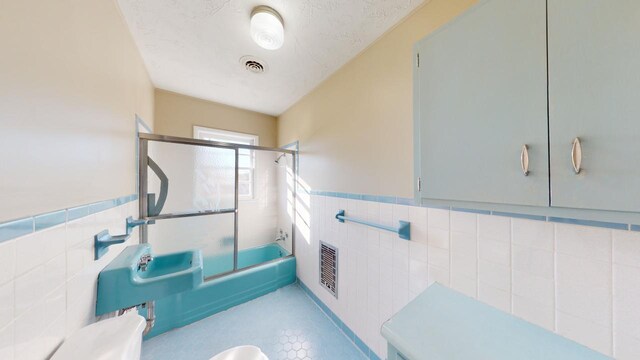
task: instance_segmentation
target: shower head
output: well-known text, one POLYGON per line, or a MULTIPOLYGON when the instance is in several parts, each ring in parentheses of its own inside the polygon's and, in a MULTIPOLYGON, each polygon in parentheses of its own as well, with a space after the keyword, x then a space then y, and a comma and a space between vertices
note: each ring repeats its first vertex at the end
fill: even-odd
POLYGON ((275 161, 275 163, 279 164, 281 158, 285 156, 287 154, 283 153, 280 155, 279 155, 275 161))

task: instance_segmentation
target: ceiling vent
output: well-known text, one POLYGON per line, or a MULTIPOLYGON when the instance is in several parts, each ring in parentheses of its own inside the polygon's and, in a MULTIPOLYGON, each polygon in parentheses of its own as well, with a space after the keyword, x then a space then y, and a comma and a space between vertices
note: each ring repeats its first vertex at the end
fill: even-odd
POLYGON ((240 63, 244 66, 247 71, 257 74, 265 73, 268 69, 268 68, 265 62, 262 60, 252 56, 244 56, 240 58, 240 63))

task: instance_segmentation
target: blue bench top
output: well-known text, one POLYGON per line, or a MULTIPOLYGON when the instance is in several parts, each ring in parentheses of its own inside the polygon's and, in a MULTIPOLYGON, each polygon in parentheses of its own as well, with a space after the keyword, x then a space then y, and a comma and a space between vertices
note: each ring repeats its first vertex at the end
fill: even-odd
POLYGON ((381 331, 386 340, 406 358, 412 360, 450 360, 489 359, 493 360, 508 359, 573 360, 612 359, 604 355, 554 333, 435 283, 427 289, 391 318, 383 324, 381 331))

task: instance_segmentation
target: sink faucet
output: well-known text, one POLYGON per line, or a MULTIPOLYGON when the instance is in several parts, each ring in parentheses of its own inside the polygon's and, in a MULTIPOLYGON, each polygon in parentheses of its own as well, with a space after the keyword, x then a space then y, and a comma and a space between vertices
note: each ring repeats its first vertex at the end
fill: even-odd
POLYGON ((145 254, 141 256, 138 263, 138 268, 139 270, 144 272, 147 268, 149 263, 153 260, 153 257, 150 255, 152 254, 145 254))

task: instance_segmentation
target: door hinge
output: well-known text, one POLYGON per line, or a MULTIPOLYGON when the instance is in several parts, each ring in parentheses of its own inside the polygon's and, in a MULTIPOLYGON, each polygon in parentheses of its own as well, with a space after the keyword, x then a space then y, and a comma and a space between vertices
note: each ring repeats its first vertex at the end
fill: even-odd
POLYGON ((417 67, 421 66, 420 65, 420 57, 418 52, 417 54, 417 67))
POLYGON ((421 177, 418 177, 417 180, 417 189, 419 193, 422 189, 422 184, 421 177))

